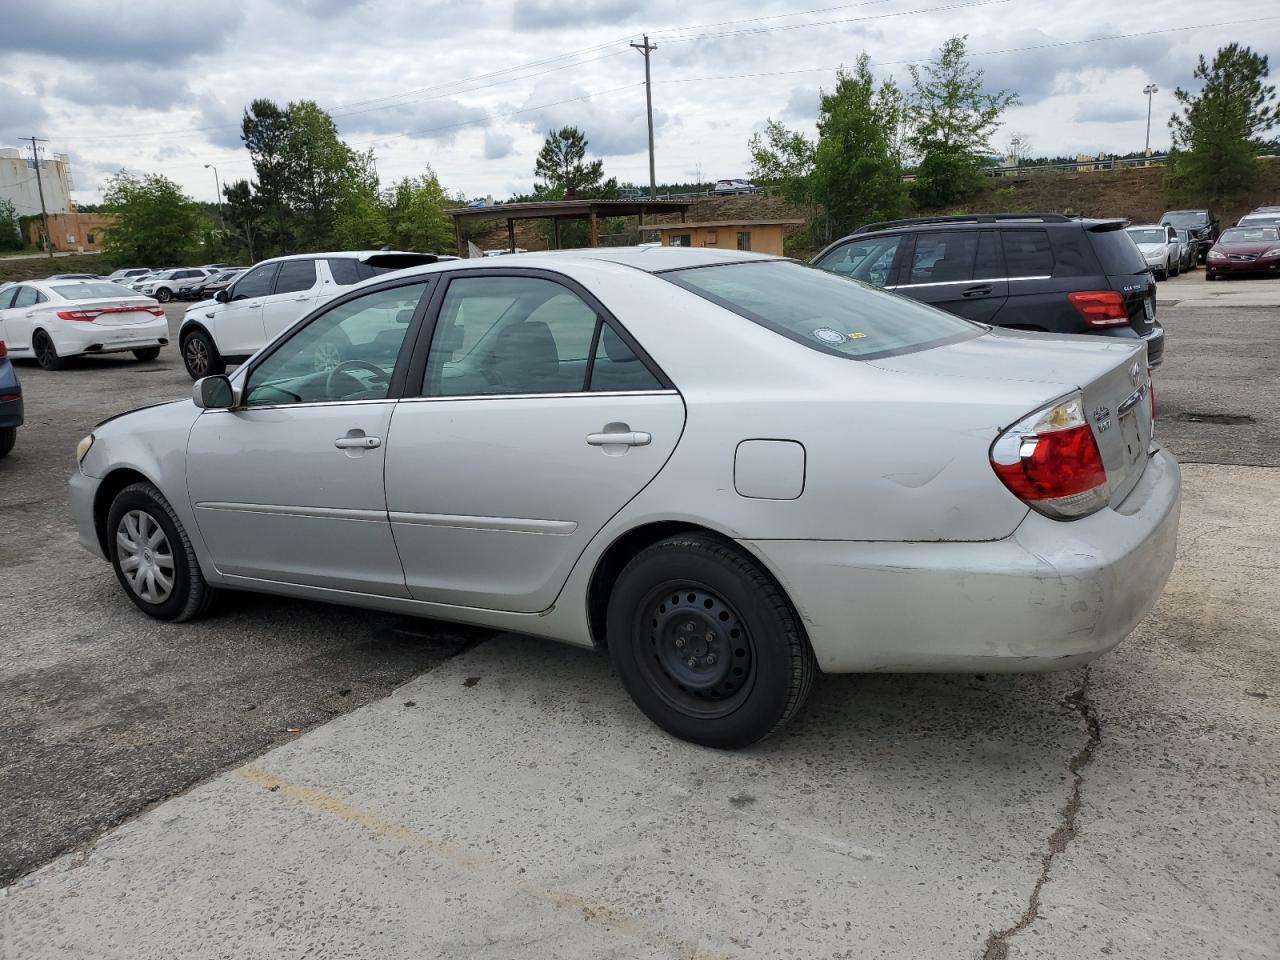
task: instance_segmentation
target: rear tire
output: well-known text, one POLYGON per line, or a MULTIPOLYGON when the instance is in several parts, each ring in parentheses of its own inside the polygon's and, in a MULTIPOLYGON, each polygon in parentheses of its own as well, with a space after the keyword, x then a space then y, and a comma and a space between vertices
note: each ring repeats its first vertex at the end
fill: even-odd
POLYGON ((11 452, 16 442, 17 431, 17 427, 9 427, 5 428, 0 428, 0 458, 2 458, 11 452))
POLYGON ((48 334, 42 330, 38 330, 33 337, 32 344, 36 357, 37 362, 41 368, 50 371, 57 371, 63 369, 66 364, 66 360, 58 355, 56 348, 48 334))
POLYGON ((160 491, 148 482, 139 482, 124 488, 113 501, 108 512, 106 536, 109 557, 118 579, 125 592, 139 609, 158 620, 183 621, 202 616, 214 602, 215 590, 206 582, 182 524, 160 491))
POLYGON ((160 351, 160 346, 145 348, 132 351, 133 354, 138 361, 145 362, 155 361, 159 357, 160 351))
POLYGON ((725 542, 691 533, 668 538, 640 552, 626 565, 613 587, 607 611, 607 643, 612 662, 632 700, 657 726, 684 740, 710 747, 738 749, 766 738, 784 726, 800 709, 811 689, 818 667, 797 613, 773 581, 756 562, 725 542))
POLYGON ((171 302, 174 298, 173 293, 166 288, 162 287, 156 291, 155 296, 160 303, 166 303, 171 302))
POLYGON ((181 350, 184 364, 189 375, 194 381, 206 376, 225 374, 226 366, 210 336, 202 330, 197 329, 184 336, 181 342, 181 350))

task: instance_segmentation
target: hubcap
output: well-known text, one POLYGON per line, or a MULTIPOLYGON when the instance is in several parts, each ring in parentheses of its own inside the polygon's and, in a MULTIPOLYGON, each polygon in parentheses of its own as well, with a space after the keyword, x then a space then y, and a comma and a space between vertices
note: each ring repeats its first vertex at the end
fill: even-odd
POLYGON ((209 359, 208 351, 203 341, 198 337, 191 337, 187 342, 185 352, 186 361, 190 369, 194 372, 202 374, 207 370, 209 359))
POLYGON ((171 547, 162 527, 151 515, 142 510, 131 510, 122 517, 117 529, 118 564, 133 592, 147 603, 162 604, 173 592, 175 563, 171 547))
POLYGON ((718 594, 699 586, 670 587, 650 599, 640 628, 646 632, 651 655, 648 659, 647 670, 655 685, 670 699, 687 711, 703 714, 725 712, 736 704, 737 695, 744 692, 751 678, 752 664, 752 643, 736 612, 718 594))

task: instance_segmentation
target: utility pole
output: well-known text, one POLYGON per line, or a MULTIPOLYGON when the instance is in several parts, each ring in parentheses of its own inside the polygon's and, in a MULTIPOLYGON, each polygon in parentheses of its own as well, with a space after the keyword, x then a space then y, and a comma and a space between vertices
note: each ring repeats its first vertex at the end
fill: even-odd
POLYGON ((225 217, 223 212, 222 191, 222 184, 217 169, 215 165, 207 163, 203 166, 207 169, 212 169, 215 177, 215 183, 217 191, 217 199, 221 228, 225 232, 226 228, 225 217))
POLYGON ((1143 91, 1148 97, 1148 112, 1146 134, 1146 144, 1144 150, 1144 157, 1150 155, 1150 135, 1152 108, 1152 98, 1155 93, 1160 92, 1158 86, 1150 82, 1143 91))
POLYGON ((650 198, 654 199, 656 195, 655 163, 654 154, 654 135, 652 105, 650 64, 650 54, 658 48, 657 44, 650 44, 646 33, 641 44, 630 43, 631 47, 641 52, 645 61, 645 77, 649 156, 650 188, 650 198))
POLYGON ((45 204, 37 143, 48 141, 43 139, 31 136, 33 165, 35 169, 42 215, 46 252, 51 260, 53 257, 53 248, 50 235, 47 210, 45 204))

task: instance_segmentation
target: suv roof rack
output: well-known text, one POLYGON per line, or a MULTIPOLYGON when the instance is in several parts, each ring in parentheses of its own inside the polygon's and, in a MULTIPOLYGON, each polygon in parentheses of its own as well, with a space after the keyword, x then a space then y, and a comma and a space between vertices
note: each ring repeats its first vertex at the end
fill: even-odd
POLYGON ((853 235, 885 229, 907 226, 926 224, 967 223, 991 223, 1009 221, 1026 221, 1050 223, 1066 223, 1079 219, 1056 213, 1006 213, 1000 214, 956 215, 946 216, 922 217, 876 222, 865 224, 855 229, 853 235))

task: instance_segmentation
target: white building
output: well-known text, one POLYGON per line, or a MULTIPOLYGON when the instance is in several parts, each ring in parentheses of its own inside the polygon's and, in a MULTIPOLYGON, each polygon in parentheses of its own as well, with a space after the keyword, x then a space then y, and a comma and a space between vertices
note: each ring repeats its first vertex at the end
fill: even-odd
MULTIPOLYGON (((0 196, 12 203, 18 216, 38 215, 42 211, 35 167, 28 153, 15 148, 0 148, 0 196)), ((71 192, 74 188, 69 159, 65 154, 55 154, 50 157, 42 157, 40 161, 40 176, 42 180, 45 208, 49 214, 71 212, 71 192)))

